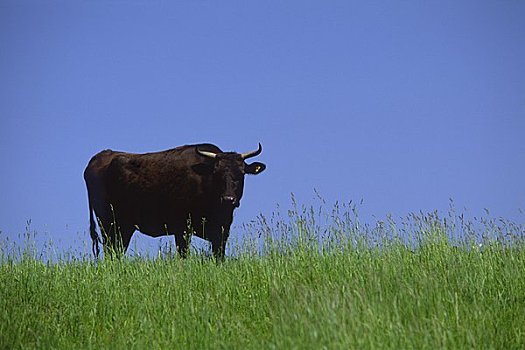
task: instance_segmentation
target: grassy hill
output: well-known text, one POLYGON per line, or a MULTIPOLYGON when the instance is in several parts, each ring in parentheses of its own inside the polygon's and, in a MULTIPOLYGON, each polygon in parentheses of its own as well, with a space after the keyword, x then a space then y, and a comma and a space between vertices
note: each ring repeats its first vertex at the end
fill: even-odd
MULTIPOLYGON (((95 262, 83 259, 46 263, 28 254, 14 257, 4 252, 0 265, 0 349, 37 348, 53 349, 92 348, 96 349, 161 348, 196 349, 323 349, 404 349, 469 348, 525 349, 525 248, 522 237, 523 225, 485 226, 500 229, 484 240, 463 240, 461 244, 450 239, 446 221, 433 214, 414 216, 410 219, 413 241, 402 237, 383 237, 379 244, 377 237, 402 230, 386 223, 383 230, 357 227, 355 218, 339 212, 326 222, 315 221, 315 211, 294 209, 286 220, 277 220, 278 225, 270 224, 262 217, 257 229, 270 235, 261 237, 262 249, 240 249, 222 264, 195 253, 184 261, 175 256, 153 259, 125 257, 119 260, 95 262), (271 236, 280 230, 287 233, 279 238, 271 236), (330 238, 319 244, 321 232, 330 238)), ((479 237, 487 232, 474 232, 479 237)))

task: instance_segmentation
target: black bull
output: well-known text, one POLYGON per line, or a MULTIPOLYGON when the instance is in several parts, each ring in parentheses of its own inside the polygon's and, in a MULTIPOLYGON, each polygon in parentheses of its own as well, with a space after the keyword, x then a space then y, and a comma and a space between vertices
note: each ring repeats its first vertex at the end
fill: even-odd
POLYGON ((259 174, 266 168, 265 164, 257 162, 247 164, 245 160, 260 154, 262 150, 260 143, 258 150, 241 154, 233 152, 222 152, 217 146, 210 144, 200 144, 183 146, 164 151, 144 154, 135 154, 105 150, 95 155, 90 161, 84 172, 88 195, 90 216, 90 232, 93 243, 93 253, 97 258, 99 254, 99 237, 96 230, 94 214, 98 220, 105 252, 125 252, 136 229, 149 236, 156 237, 169 234, 174 235, 178 253, 183 257, 187 255, 189 234, 193 234, 211 242, 214 256, 220 259, 224 257, 225 246, 232 222, 234 209, 239 206, 243 191, 245 174, 259 174))

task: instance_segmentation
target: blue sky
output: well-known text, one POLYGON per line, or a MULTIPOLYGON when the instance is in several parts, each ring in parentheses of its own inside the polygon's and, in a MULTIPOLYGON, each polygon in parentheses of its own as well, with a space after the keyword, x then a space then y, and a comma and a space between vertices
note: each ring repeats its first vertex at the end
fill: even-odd
POLYGON ((399 217, 413 211, 447 210, 450 198, 473 215, 480 215, 486 207, 495 215, 524 222, 525 191, 525 3, 520 1, 305 1, 48 1, 4 0, 0 2, 0 224, 2 235, 15 240, 30 218, 33 229, 64 245, 78 246, 87 239, 88 211, 82 172, 91 156, 105 148, 135 152, 162 150, 189 143, 213 142, 225 150, 247 151, 263 144, 263 154, 257 158, 269 166, 263 175, 248 178, 241 207, 236 213, 235 225, 252 220, 259 214, 289 207, 291 192, 303 203, 314 202, 316 188, 328 202, 364 199, 363 211, 380 217, 390 212, 399 217))

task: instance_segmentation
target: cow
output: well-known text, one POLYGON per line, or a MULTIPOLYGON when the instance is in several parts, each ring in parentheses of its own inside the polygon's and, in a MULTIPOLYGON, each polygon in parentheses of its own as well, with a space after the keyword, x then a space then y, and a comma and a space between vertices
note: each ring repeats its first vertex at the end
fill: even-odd
POLYGON ((233 219, 233 212, 239 205, 243 194, 245 174, 259 175, 267 166, 261 162, 246 163, 245 160, 259 155, 263 151, 260 142, 257 150, 245 153, 225 152, 213 144, 205 144, 186 145, 163 151, 139 154, 108 150, 102 151, 91 158, 84 172, 88 196, 90 219, 90 232, 93 253, 97 259, 100 253, 99 242, 103 244, 105 255, 124 254, 130 242, 133 233, 137 230, 151 237, 157 237, 170 234, 175 236, 176 250, 181 257, 188 256, 189 238, 192 234, 211 242, 213 255, 219 260, 224 260, 225 247, 233 219), (95 217, 101 232, 101 237, 97 234, 95 217))

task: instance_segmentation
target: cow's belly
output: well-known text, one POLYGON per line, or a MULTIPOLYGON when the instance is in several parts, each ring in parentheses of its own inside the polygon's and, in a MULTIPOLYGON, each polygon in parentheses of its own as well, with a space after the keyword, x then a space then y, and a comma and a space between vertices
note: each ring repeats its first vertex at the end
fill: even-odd
POLYGON ((175 234, 175 230, 171 230, 167 228, 162 225, 143 225, 139 224, 135 224, 135 229, 148 236, 153 237, 158 237, 175 234))
POLYGON ((203 223, 203 216, 199 215, 192 215, 191 225, 188 220, 189 216, 185 218, 176 218, 174 217, 170 219, 154 218, 143 218, 135 221, 134 228, 144 234, 153 237, 157 237, 182 233, 192 231, 193 234, 204 239, 203 228, 205 232, 209 222, 209 220, 204 220, 204 226, 203 223), (193 219, 197 216, 197 220, 193 219))

